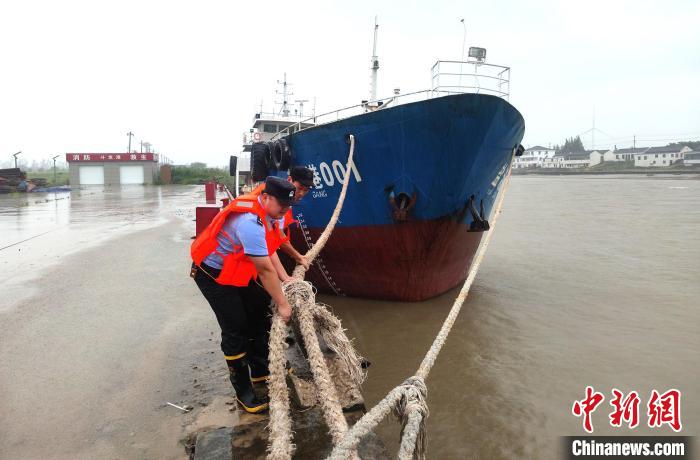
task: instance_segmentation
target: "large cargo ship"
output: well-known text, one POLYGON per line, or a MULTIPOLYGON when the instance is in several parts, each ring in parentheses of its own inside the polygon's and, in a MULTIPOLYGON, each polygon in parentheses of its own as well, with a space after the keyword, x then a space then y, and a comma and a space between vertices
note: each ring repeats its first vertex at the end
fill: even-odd
POLYGON ((389 300, 416 301, 434 297, 461 283, 465 278, 484 232, 489 231, 488 221, 497 195, 509 170, 513 157, 522 151, 520 144, 524 134, 524 118, 509 102, 510 68, 484 63, 485 50, 472 47, 468 61, 438 61, 432 68, 432 86, 427 90, 405 94, 396 89, 390 98, 369 100, 355 106, 304 119, 289 120, 281 110, 275 118, 257 114, 249 146, 253 179, 259 180, 269 174, 285 175, 289 167, 300 165, 313 169, 315 175, 314 186, 304 200, 292 208, 299 225, 292 228, 292 242, 302 253, 314 244, 330 218, 342 186, 349 151, 348 134, 355 136, 354 164, 346 201, 334 233, 307 276, 319 290, 335 294, 389 300))

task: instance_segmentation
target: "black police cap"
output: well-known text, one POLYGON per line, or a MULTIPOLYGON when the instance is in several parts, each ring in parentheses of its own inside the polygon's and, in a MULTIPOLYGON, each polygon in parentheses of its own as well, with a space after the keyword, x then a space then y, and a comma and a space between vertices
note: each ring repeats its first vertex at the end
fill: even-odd
POLYGON ((275 197, 282 204, 290 204, 294 202, 296 189, 293 184, 286 180, 275 176, 270 176, 266 178, 264 192, 265 193, 275 197))
POLYGON ((307 187, 312 187, 314 184, 314 175, 312 171, 308 168, 301 166, 294 166, 290 171, 290 175, 293 181, 297 181, 303 185, 307 187))

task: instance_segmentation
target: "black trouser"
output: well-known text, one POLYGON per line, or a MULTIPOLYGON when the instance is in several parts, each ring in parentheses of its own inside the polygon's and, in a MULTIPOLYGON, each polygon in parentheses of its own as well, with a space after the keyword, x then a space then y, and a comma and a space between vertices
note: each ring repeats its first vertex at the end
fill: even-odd
POLYGON ((271 318, 269 306, 271 299, 268 293, 253 279, 247 287, 239 287, 219 284, 212 278, 217 278, 220 271, 202 263, 202 267, 197 269, 194 280, 214 312, 221 329, 221 348, 227 360, 236 359, 249 354, 249 361, 253 359, 267 363, 269 350, 268 345, 271 318))

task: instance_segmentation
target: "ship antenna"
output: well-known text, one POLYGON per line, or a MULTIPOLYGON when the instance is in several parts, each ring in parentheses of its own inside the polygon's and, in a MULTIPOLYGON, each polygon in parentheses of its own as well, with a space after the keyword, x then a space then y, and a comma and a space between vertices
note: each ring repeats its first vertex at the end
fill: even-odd
POLYGON ((299 106, 300 107, 299 112, 299 116, 303 118, 303 111, 304 103, 309 102, 309 100, 295 100, 295 104, 296 102, 299 106))
POLYGON ((377 98, 377 76, 379 67, 379 63, 377 53, 377 37, 378 29, 377 16, 375 16, 374 36, 373 47, 373 54, 371 60, 371 69, 370 92, 370 101, 375 101, 377 98))

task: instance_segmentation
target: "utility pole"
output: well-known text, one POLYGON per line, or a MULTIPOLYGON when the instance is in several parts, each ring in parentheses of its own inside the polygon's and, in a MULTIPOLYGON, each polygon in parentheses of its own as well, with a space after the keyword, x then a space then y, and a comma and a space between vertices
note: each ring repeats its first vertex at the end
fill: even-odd
POLYGON ((143 143, 144 145, 143 141, 140 141, 140 153, 143 153, 143 143))
POLYGON ((633 148, 636 148, 636 135, 633 135, 633 148))
POLYGON ((53 171, 54 179, 53 183, 55 186, 57 181, 56 164, 56 159, 61 155, 57 155, 52 158, 53 162, 53 171))
POLYGON ((131 153, 131 140, 134 135, 131 131, 127 133, 128 138, 129 136, 128 148, 127 153, 131 153))
POLYGON ((18 166, 17 156, 23 152, 19 151, 14 154, 13 153, 14 161, 14 165, 16 169, 18 166))

